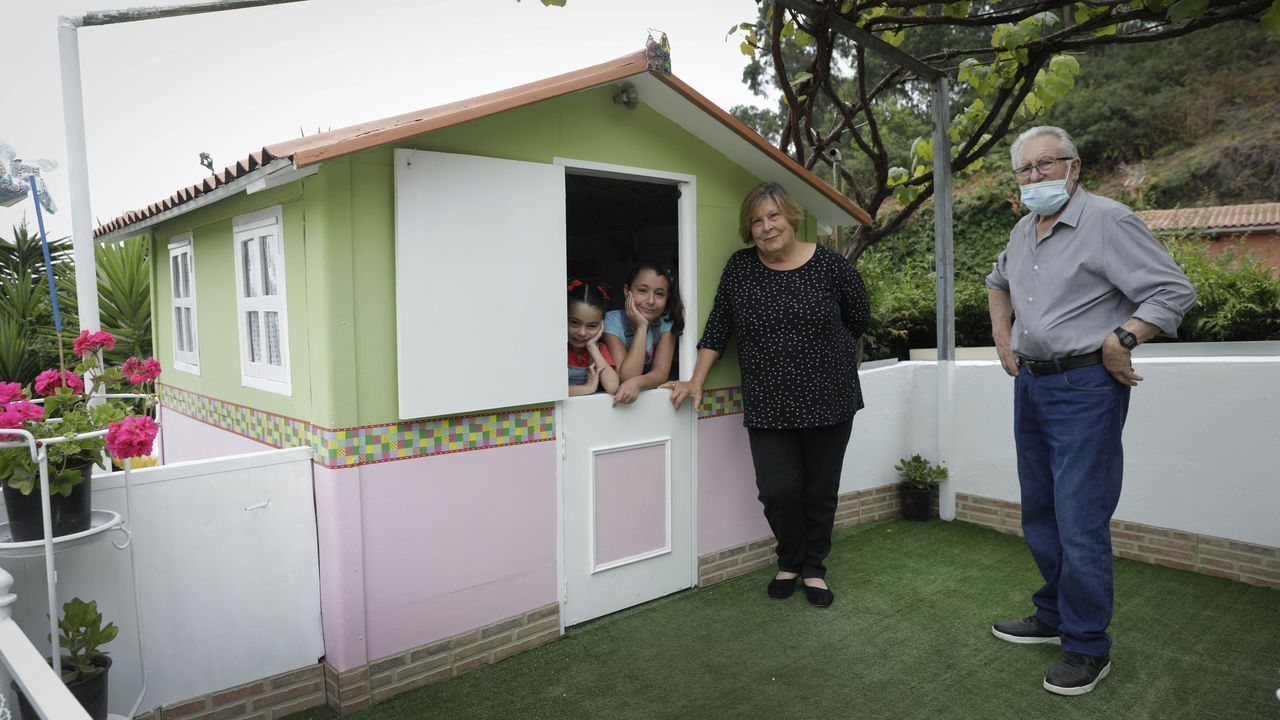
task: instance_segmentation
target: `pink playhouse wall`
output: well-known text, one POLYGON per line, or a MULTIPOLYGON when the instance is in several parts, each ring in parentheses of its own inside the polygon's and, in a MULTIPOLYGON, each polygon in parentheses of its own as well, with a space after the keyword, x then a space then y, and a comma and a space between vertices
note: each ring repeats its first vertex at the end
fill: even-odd
POLYGON ((700 556, 769 536, 771 532, 763 516, 757 497, 755 474, 751 459, 746 431, 742 424, 741 413, 700 418, 697 423, 698 435, 698 491, 697 551, 700 556))
MULTIPOLYGON (((320 563, 321 599, 326 661, 340 672, 556 602, 558 512, 556 446, 551 435, 516 444, 372 461, 320 453, 313 467, 320 563)), ((697 554, 704 555, 770 535, 758 505, 746 435, 740 412, 702 417, 698 421, 697 554)), ((300 436, 277 431, 257 441, 215 423, 223 421, 199 411, 208 421, 195 419, 174 408, 162 408, 164 451, 169 462, 261 451, 272 447, 296 445, 300 436)), ((653 528, 617 523, 611 540, 616 555, 650 543, 653 528)), ((613 503, 628 507, 601 508, 601 515, 626 518, 634 504, 658 491, 651 488, 619 488, 613 503)), ((264 419, 250 427, 286 427, 290 421, 252 410, 264 419)), ((311 433, 344 433, 349 432, 310 428, 311 433)))

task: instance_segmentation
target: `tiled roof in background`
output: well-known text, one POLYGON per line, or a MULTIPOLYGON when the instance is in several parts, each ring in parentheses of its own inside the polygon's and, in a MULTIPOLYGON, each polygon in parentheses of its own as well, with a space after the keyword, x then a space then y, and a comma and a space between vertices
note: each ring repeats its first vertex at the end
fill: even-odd
POLYGON ((1212 207, 1137 211, 1137 216, 1154 232, 1192 231, 1201 230, 1230 230, 1243 231, 1253 229, 1269 229, 1280 228, 1280 203, 1257 203, 1253 204, 1212 207))

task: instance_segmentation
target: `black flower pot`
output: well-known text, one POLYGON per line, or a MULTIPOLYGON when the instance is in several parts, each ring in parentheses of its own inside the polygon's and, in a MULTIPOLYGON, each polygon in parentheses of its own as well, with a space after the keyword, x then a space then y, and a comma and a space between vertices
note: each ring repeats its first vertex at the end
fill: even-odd
MULTIPOLYGON (((93 720, 106 720, 108 713, 108 673, 112 662, 110 656, 102 655, 92 660, 91 664, 104 669, 100 674, 90 677, 80 678, 67 684, 68 689, 93 720)), ((15 682, 10 685, 17 693, 20 720, 39 720, 39 716, 15 682)))
MULTIPOLYGON (((88 530, 91 525, 91 479, 93 464, 81 468, 83 481, 72 488, 69 496, 54 494, 50 496, 50 503, 53 538, 88 530)), ((3 495, 8 516, 11 543, 44 539, 40 490, 38 484, 30 494, 25 495, 5 482, 3 486, 3 495)))
POLYGON ((921 490, 900 486, 898 488, 903 519, 914 521, 928 521, 931 517, 932 511, 933 490, 921 490))

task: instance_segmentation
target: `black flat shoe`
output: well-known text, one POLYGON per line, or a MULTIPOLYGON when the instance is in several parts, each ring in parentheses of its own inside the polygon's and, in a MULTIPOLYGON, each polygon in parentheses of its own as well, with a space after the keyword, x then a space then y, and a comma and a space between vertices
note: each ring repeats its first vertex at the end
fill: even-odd
POLYGON ((791 596, 794 592, 796 585, 800 580, 798 576, 793 578, 783 579, 774 578, 768 585, 767 590, 769 597, 775 599, 785 599, 791 596))
POLYGON ((830 589, 816 587, 805 584, 804 589, 807 601, 813 606, 823 608, 828 607, 833 603, 834 595, 830 589))

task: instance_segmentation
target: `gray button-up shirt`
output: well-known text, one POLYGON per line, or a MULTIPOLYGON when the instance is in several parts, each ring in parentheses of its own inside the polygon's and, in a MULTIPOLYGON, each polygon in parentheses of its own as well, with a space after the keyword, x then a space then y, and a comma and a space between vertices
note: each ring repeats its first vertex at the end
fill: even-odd
POLYGON ((1147 228, 1127 206, 1077 188, 1043 241, 1036 243, 1036 214, 1025 215, 1013 228, 1007 248, 1001 253, 986 281, 987 288, 1010 293, 1015 316, 1011 341, 1012 351, 1028 358, 1049 359, 1098 351, 1107 335, 1133 315, 1160 328, 1163 334, 1174 337, 1186 311, 1194 304, 1196 293, 1190 282, 1147 228))

